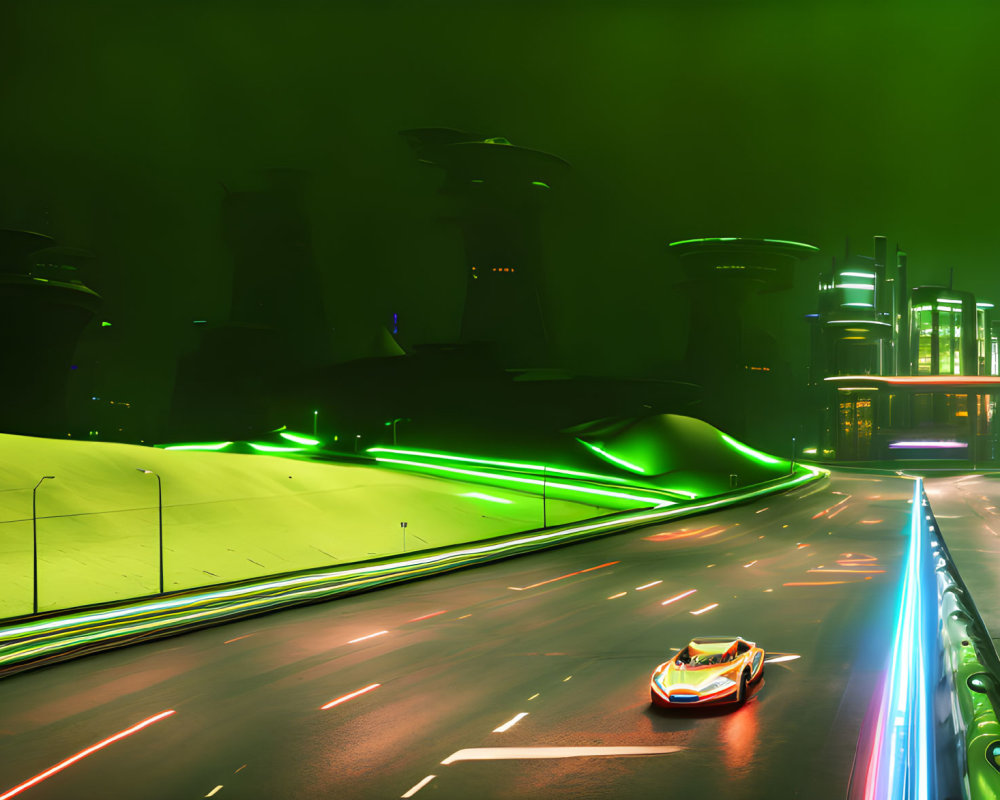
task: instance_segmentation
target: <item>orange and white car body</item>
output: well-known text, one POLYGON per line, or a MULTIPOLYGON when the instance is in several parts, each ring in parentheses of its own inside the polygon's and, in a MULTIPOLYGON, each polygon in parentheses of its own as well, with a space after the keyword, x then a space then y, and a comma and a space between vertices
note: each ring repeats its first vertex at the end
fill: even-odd
POLYGON ((746 698, 748 687, 763 675, 765 652, 755 644, 738 637, 706 637, 692 640, 689 645, 655 670, 651 679, 651 699, 654 704, 666 707, 731 703, 742 703, 746 698))

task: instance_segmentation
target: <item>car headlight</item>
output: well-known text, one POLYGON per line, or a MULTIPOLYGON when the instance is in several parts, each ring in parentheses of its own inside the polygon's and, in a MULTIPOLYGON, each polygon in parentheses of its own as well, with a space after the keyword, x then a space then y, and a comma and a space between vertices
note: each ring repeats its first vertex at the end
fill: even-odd
POLYGON ((720 691, 736 685, 734 680, 724 677, 718 677, 711 680, 698 688, 698 691, 704 693, 708 693, 720 691))

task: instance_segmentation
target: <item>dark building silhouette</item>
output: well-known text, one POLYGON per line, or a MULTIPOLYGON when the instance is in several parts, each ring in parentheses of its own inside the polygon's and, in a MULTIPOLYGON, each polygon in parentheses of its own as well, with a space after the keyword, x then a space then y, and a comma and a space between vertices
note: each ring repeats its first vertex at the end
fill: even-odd
POLYGON ((0 230, 0 337, 5 344, 0 350, 0 370, 5 390, 0 396, 0 429, 4 432, 48 436, 65 436, 67 432, 67 390, 74 365, 72 360, 82 331, 94 319, 102 299, 79 280, 74 260, 91 255, 83 251, 71 251, 54 247, 51 237, 26 231, 0 230))
POLYGON ((167 437, 246 437, 270 424, 269 407, 273 393, 281 383, 302 370, 328 363, 331 350, 331 333, 324 306, 322 289, 311 243, 311 229, 305 206, 304 175, 293 170, 268 170, 262 190, 227 192, 222 205, 222 232, 233 253, 232 301, 229 322, 199 325, 201 340, 196 352, 180 360, 167 437))
POLYGON ((543 251, 540 228, 540 212, 569 165, 556 156, 514 145, 502 137, 487 138, 459 131, 434 128, 403 131, 402 135, 413 148, 419 161, 441 168, 446 175, 441 191, 454 202, 454 221, 461 231, 465 248, 466 293, 461 326, 462 343, 491 343, 501 363, 514 368, 550 364, 550 342, 546 327, 543 295, 543 251))
POLYGON ((772 357, 776 347, 760 347, 757 343, 767 343, 767 338, 749 324, 745 313, 747 304, 754 295, 782 291, 793 287, 797 262, 817 252, 815 246, 783 240, 730 237, 693 239, 674 242, 669 245, 671 253, 678 258, 685 280, 681 286, 690 316, 688 339, 684 362, 685 378, 703 387, 703 404, 698 416, 733 435, 746 437, 752 424, 774 414, 775 404, 788 376, 779 375, 772 357))

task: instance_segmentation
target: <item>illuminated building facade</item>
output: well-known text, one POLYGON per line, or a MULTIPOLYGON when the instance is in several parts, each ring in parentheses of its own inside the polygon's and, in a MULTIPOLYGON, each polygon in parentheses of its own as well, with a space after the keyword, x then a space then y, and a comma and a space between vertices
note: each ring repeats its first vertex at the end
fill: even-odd
POLYGON ((819 283, 818 312, 808 317, 812 322, 813 371, 821 377, 832 374, 895 374, 898 351, 895 334, 898 329, 896 280, 886 277, 886 237, 875 237, 874 257, 848 255, 840 266, 835 262, 828 273, 821 275, 819 283))
MULTIPOLYGON (((776 418, 775 409, 781 398, 790 396, 789 374, 779 368, 774 357, 778 346, 769 347, 767 339, 750 321, 749 306, 755 295, 776 293, 792 288, 799 262, 819 251, 815 246, 786 240, 727 237, 675 241, 668 246, 677 259, 685 280, 681 285, 690 316, 688 341, 684 361, 684 379, 703 387, 703 397, 699 417, 737 437, 745 436, 751 428, 760 435, 776 418)), ((770 437, 784 439, 791 431, 785 430, 770 437)))
POLYGON ((550 344, 545 322, 545 311, 541 212, 570 165, 554 155, 513 145, 503 137, 487 138, 455 130, 434 128, 402 131, 419 161, 443 169, 446 178, 440 192, 452 201, 452 219, 462 232, 465 251, 465 296, 460 338, 462 344, 485 343, 491 346, 500 362, 507 367, 549 366, 550 344))
POLYGON ((76 268, 66 254, 53 246, 51 237, 24 231, 2 230, 0 234, 0 335, 7 344, 0 352, 0 373, 6 386, 17 388, 6 392, 0 398, 0 432, 65 437, 69 382, 75 367, 73 359, 81 334, 96 315, 102 299, 76 277, 76 268))
POLYGON ((824 410, 817 455, 841 461, 955 459, 984 463, 1000 458, 1000 428, 995 424, 996 398, 1000 390, 997 350, 998 326, 992 321, 992 303, 978 302, 971 292, 938 286, 907 287, 906 254, 897 251, 893 273, 886 268, 885 237, 875 237, 874 257, 850 256, 819 279, 819 312, 807 315, 812 331, 811 383, 824 410))

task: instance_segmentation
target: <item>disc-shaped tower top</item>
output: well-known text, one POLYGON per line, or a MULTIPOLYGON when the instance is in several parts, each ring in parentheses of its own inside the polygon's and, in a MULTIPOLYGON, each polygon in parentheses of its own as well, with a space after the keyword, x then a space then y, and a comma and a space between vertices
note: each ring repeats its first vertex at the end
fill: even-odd
POLYGON ((479 183, 500 181, 506 183, 525 183, 547 188, 546 180, 561 173, 570 166, 565 160, 549 153, 515 145, 503 137, 483 137, 477 134, 440 128, 402 130, 401 134, 411 146, 420 161, 440 167, 446 171, 452 181, 479 183))
POLYGON ((791 288, 794 282, 794 264, 818 252, 818 248, 812 245, 788 240, 760 238, 729 237, 680 240, 669 244, 670 250, 680 258, 687 277, 695 281, 718 280, 754 284, 759 291, 771 292, 791 288))
POLYGON ((53 238, 45 234, 29 231, 5 229, 0 229, 0 273, 26 273, 29 267, 28 258, 30 254, 54 244, 53 238))

